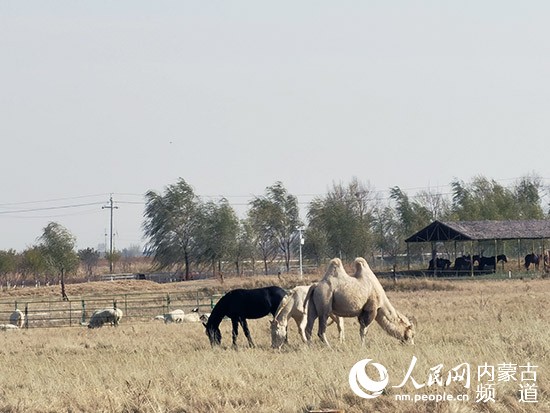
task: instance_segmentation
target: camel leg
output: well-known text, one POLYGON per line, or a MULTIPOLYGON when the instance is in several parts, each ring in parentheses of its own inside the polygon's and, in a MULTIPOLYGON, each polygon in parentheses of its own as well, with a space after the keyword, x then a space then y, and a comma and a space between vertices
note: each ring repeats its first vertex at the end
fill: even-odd
POLYGON ((317 311, 311 299, 308 304, 307 315, 307 321, 306 326, 304 331, 306 339, 308 343, 311 339, 314 323, 318 316, 317 311))
POLYGON ((377 313, 377 302, 374 300, 368 300, 364 307, 362 312, 358 318, 360 325, 360 329, 361 345, 364 346, 367 329, 376 317, 377 313))
POLYGON ((323 343, 329 347, 330 347, 330 345, 326 337, 326 330, 327 326, 328 314, 320 314, 319 319, 318 337, 320 338, 323 343))
POLYGON ((232 324, 232 339, 233 347, 236 348, 237 346, 238 328, 238 320, 237 318, 233 318, 232 320, 231 318, 232 324))
POLYGON ((339 334, 339 342, 342 343, 345 341, 344 326, 344 321, 343 317, 338 317, 331 314, 330 316, 331 320, 337 324, 337 326, 339 334))
POLYGON ((255 345, 250 334, 250 331, 249 331, 246 319, 242 318, 241 317, 240 322, 241 325, 250 347, 255 347, 255 345))

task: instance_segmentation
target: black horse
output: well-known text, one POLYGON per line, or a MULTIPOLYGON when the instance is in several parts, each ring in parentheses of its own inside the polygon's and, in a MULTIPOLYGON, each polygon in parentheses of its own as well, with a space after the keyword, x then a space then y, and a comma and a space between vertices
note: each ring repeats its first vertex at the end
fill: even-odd
POLYGON ((470 270, 472 267, 472 257, 469 255, 464 255, 460 257, 457 257, 455 260, 453 269, 459 271, 470 270))
MULTIPOLYGON (((441 270, 445 270, 450 268, 451 263, 450 260, 441 258, 436 258, 436 261, 435 261, 437 269, 441 270)), ((429 264, 428 270, 434 270, 434 259, 430 259, 429 264)))
POLYGON ((525 256, 525 260, 524 265, 526 269, 527 271, 532 263, 534 265, 536 270, 539 270, 540 256, 534 253, 532 253, 525 256))
POLYGON ((275 286, 255 289, 236 289, 228 292, 217 302, 212 311, 207 323, 203 323, 206 329, 206 333, 212 346, 221 344, 222 335, 219 326, 224 317, 230 318, 232 322, 232 335, 233 347, 237 346, 238 325, 240 324, 242 328, 250 346, 254 346, 246 320, 262 318, 270 313, 274 316, 278 307, 286 293, 285 289, 275 286))
POLYGON ((507 258, 506 255, 502 254, 501 255, 488 257, 480 257, 479 260, 479 265, 478 270, 484 270, 486 266, 487 267, 492 267, 496 268, 496 264, 499 262, 507 262, 507 258))

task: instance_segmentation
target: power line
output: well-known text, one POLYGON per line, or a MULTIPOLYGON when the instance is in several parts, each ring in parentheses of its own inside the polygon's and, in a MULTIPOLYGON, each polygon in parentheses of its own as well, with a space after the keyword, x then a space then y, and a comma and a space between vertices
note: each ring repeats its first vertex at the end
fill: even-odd
POLYGON ((96 205, 101 205, 103 202, 94 202, 92 203, 75 204, 69 205, 53 206, 49 207, 33 208, 26 209, 12 210, 0 211, 0 214, 4 215, 5 214, 23 213, 43 211, 54 210, 74 208, 96 205))

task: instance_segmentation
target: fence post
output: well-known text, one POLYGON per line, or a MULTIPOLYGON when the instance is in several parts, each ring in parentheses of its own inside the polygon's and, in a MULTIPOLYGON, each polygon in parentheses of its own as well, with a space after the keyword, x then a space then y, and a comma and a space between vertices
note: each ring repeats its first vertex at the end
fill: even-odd
POLYGON ((81 320, 81 324, 84 324, 86 321, 86 307, 85 300, 82 300, 82 311, 81 320))
POLYGON ((170 308, 171 300, 169 292, 166 297, 166 301, 167 303, 166 307, 167 309, 166 313, 169 313, 170 312, 170 308))
POLYGON ((28 328, 28 303, 26 303, 25 306, 25 318, 24 325, 27 330, 28 328))
POLYGON ((69 326, 72 327, 72 308, 71 301, 69 301, 69 326))

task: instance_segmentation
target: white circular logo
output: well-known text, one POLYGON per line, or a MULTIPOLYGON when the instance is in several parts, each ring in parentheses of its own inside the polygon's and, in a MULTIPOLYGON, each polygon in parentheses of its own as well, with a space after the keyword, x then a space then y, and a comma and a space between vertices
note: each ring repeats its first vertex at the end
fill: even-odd
POLYGON ((379 380, 375 381, 368 377, 366 373, 366 367, 372 359, 365 359, 356 363, 351 369, 349 375, 349 384, 354 393, 360 397, 367 399, 375 398, 379 396, 388 384, 389 378, 386 368, 382 365, 378 363, 370 363, 378 372, 379 376, 379 380), (363 389, 364 389, 370 393, 366 393, 363 389))

